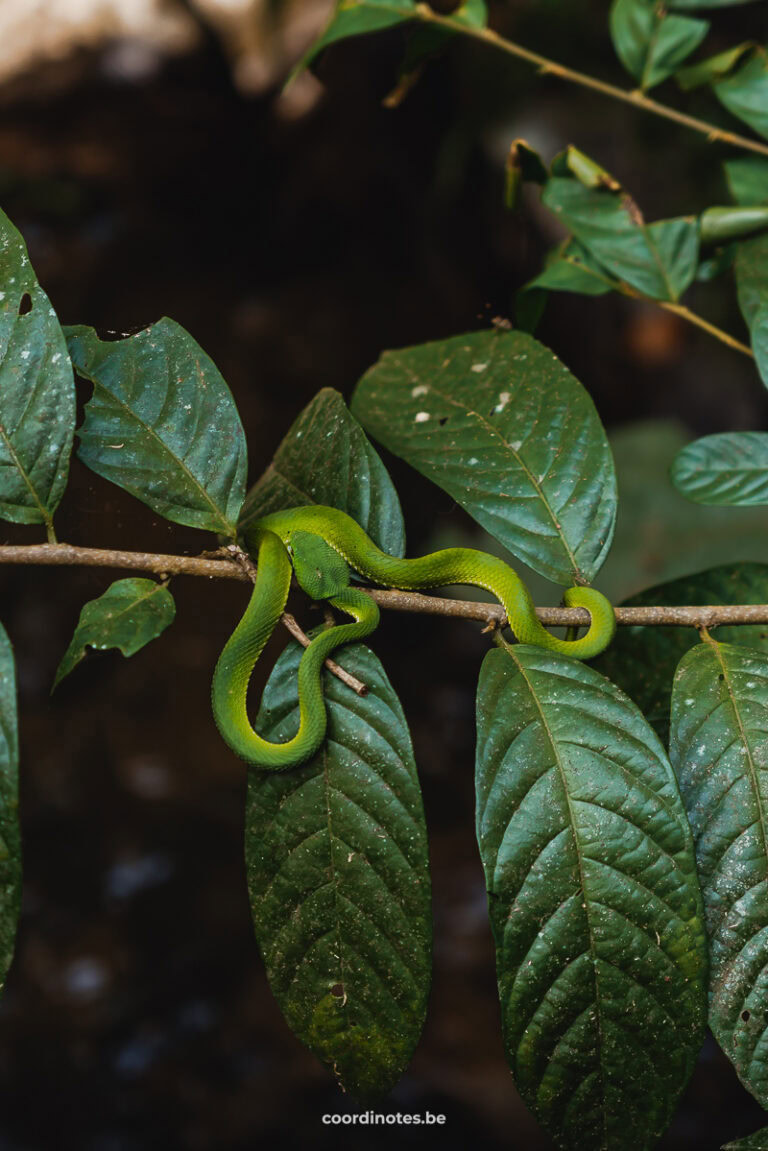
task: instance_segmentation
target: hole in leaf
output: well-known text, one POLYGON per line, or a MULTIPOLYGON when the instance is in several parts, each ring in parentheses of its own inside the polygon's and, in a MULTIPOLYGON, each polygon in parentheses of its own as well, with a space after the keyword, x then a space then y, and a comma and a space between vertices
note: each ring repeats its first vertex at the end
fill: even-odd
POLYGON ((723 673, 719 673, 721 674, 718 674, 718 680, 722 682, 723 680, 724 682, 725 677, 723 673))
POLYGON ((342 984, 338 983, 331 987, 331 995, 337 998, 342 998, 344 995, 344 989, 342 984))
POLYGON ((26 291, 22 296, 19 304, 18 313, 20 315, 28 314, 32 309, 32 300, 31 295, 26 291))
POLYGON ((744 1010, 741 1014, 741 1019, 745 1022, 749 1021, 751 1014, 749 1010, 744 1010))
POLYGON ((438 422, 440 426, 444 426, 448 421, 449 417, 445 416, 447 417, 441 417, 438 421, 438 422))

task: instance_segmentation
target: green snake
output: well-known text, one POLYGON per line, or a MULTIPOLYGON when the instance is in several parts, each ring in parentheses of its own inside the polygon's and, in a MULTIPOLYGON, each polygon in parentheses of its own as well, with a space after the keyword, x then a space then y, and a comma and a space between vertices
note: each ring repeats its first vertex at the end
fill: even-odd
POLYGON ((218 659, 212 683, 213 714, 221 735, 233 751, 250 764, 261 769, 284 770, 306 761, 317 751, 326 733, 326 711, 322 688, 322 664, 338 646, 365 638, 379 625, 379 608, 369 594, 350 586, 350 568, 371 583, 404 590, 425 589, 443 585, 466 584, 485 589, 499 600, 518 641, 583 659, 600 654, 615 634, 615 616, 610 602, 598 590, 574 586, 563 592, 566 606, 587 608, 591 617, 589 629, 580 639, 564 640, 551 635, 538 620, 530 595, 521 578, 500 558, 469 548, 449 548, 415 559, 396 558, 379 549, 355 520, 337 509, 316 505, 269 514, 249 525, 243 539, 248 552, 257 559, 257 574, 248 607, 218 659), (269 742, 252 729, 247 710, 247 690, 252 671, 284 610, 294 569, 298 583, 314 599, 325 600, 354 620, 317 633, 303 653, 298 670, 299 726, 295 736, 283 743, 269 742))

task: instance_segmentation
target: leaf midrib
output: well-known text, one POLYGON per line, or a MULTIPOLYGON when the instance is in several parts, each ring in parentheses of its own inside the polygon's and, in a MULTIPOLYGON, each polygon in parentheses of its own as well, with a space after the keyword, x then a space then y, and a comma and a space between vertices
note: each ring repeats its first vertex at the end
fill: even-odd
POLYGON ((508 653, 514 660, 527 687, 539 715, 547 738, 552 748, 567 806, 572 838, 577 860, 580 888, 583 895, 585 917, 589 941, 589 949, 595 985, 595 1017, 598 1035, 599 1050, 598 1065, 601 1086, 603 1139, 604 1146, 608 1147, 608 1119, 606 1101, 606 1083, 603 1065, 604 1041, 600 991, 600 982, 592 921, 590 913, 590 898, 588 897, 583 858, 576 828, 576 823, 568 786, 568 782, 558 744, 555 738, 533 684, 525 668, 511 648, 508 653))
POLYGON ((192 485, 202 496, 223 529, 223 533, 233 537, 235 533, 235 528, 225 517, 205 488, 182 460, 165 442, 156 430, 144 421, 132 407, 115 392, 111 390, 89 373, 89 377, 95 388, 101 391, 119 405, 148 435, 159 444, 164 454, 174 461, 188 477, 192 485))

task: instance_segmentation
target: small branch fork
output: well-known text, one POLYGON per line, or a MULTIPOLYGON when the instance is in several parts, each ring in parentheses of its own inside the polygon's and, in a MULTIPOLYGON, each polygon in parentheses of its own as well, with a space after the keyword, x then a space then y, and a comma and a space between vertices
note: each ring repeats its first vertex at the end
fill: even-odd
MULTIPOLYGON (((82 547, 58 542, 58 544, 0 545, 0 564, 29 564, 63 566, 90 566, 149 572, 164 578, 178 574, 252 582, 252 576, 238 556, 240 549, 226 548, 215 554, 221 557, 172 555, 82 547)), ((697 628, 727 625, 768 624, 768 604, 741 604, 735 605, 615 607, 617 624, 621 626, 687 626, 697 628)), ((505 622, 505 612, 499 604, 457 600, 398 590, 364 589, 382 608, 404 612, 429 614, 473 620, 497 627, 505 622)), ((540 621, 548 626, 588 626, 589 613, 582 608, 540 607, 535 610, 540 621)), ((308 640, 292 632, 303 643, 308 640)))

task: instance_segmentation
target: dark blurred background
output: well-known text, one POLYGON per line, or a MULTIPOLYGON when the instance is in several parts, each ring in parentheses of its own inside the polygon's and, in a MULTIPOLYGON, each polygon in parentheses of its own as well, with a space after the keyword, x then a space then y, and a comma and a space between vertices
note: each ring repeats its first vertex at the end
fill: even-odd
MULTIPOLYGON (((728 201, 719 163, 730 153, 666 122, 548 79, 468 42, 455 44, 396 110, 381 107, 398 69, 403 38, 391 33, 337 46, 321 62, 318 75, 280 98, 280 83, 328 9, 327 0, 241 4, 194 3, 156 0, 164 36, 151 35, 153 4, 132 5, 147 21, 66 32, 54 47, 46 5, 75 19, 76 4, 0 2, 0 203, 28 239, 33 264, 63 321, 123 332, 168 314, 186 326, 216 361, 235 394, 249 441, 251 480, 258 477, 291 421, 318 388, 330 385, 346 393, 382 350, 478 328, 512 313, 514 291, 536 272, 558 233, 532 195, 516 216, 502 206, 504 156, 512 138, 523 135, 548 158, 572 141, 623 180, 652 220, 728 201)), ((212 1151, 244 1151, 274 1138, 287 1147, 421 1146, 424 1131, 324 1128, 322 1113, 353 1107, 287 1029, 268 990, 250 926, 242 858, 244 770, 217 737, 210 714, 209 683, 215 661, 243 606, 244 588, 177 578, 177 623, 134 659, 95 654, 50 698, 52 677, 85 601, 103 592, 116 573, 35 568, 0 572, 1 615, 16 648, 19 675, 25 887, 18 950, 0 1006, 0 1151, 212 1151)), ((440 1144, 535 1151, 551 1146, 516 1096, 503 1056, 483 882, 473 832, 474 683, 487 640, 474 625, 391 615, 374 640, 411 723, 430 833, 435 915, 435 973, 429 1018, 412 1067, 384 1108, 446 1113, 440 1144)), ((553 296, 538 333, 587 386, 614 438, 622 501, 617 541, 599 584, 616 597, 719 560, 768 558, 763 513, 696 509, 674 494, 665 477, 670 458, 691 433, 766 426, 768 399, 749 361, 651 305, 553 296)), ((167 523, 75 462, 58 523, 60 539, 85 544, 195 553, 214 541, 167 523)), ((612 53, 604 0, 506 0, 491 7, 497 29, 570 65, 630 87, 612 53)), ((662 1148, 707 1151, 762 1124, 762 1115, 710 1040, 662 1148)), ((387 458, 402 496, 412 555, 446 538, 479 539, 458 507, 396 461, 387 458)), ((710 51, 765 34, 765 4, 716 12, 710 51)), ((744 338, 732 284, 727 280, 691 291, 690 306, 744 338)), ((720 123, 727 117, 704 93, 684 106, 720 123)), ((39 530, 2 525, 3 541, 38 541, 39 530)), ((660 98, 681 99, 670 84, 660 98)))

